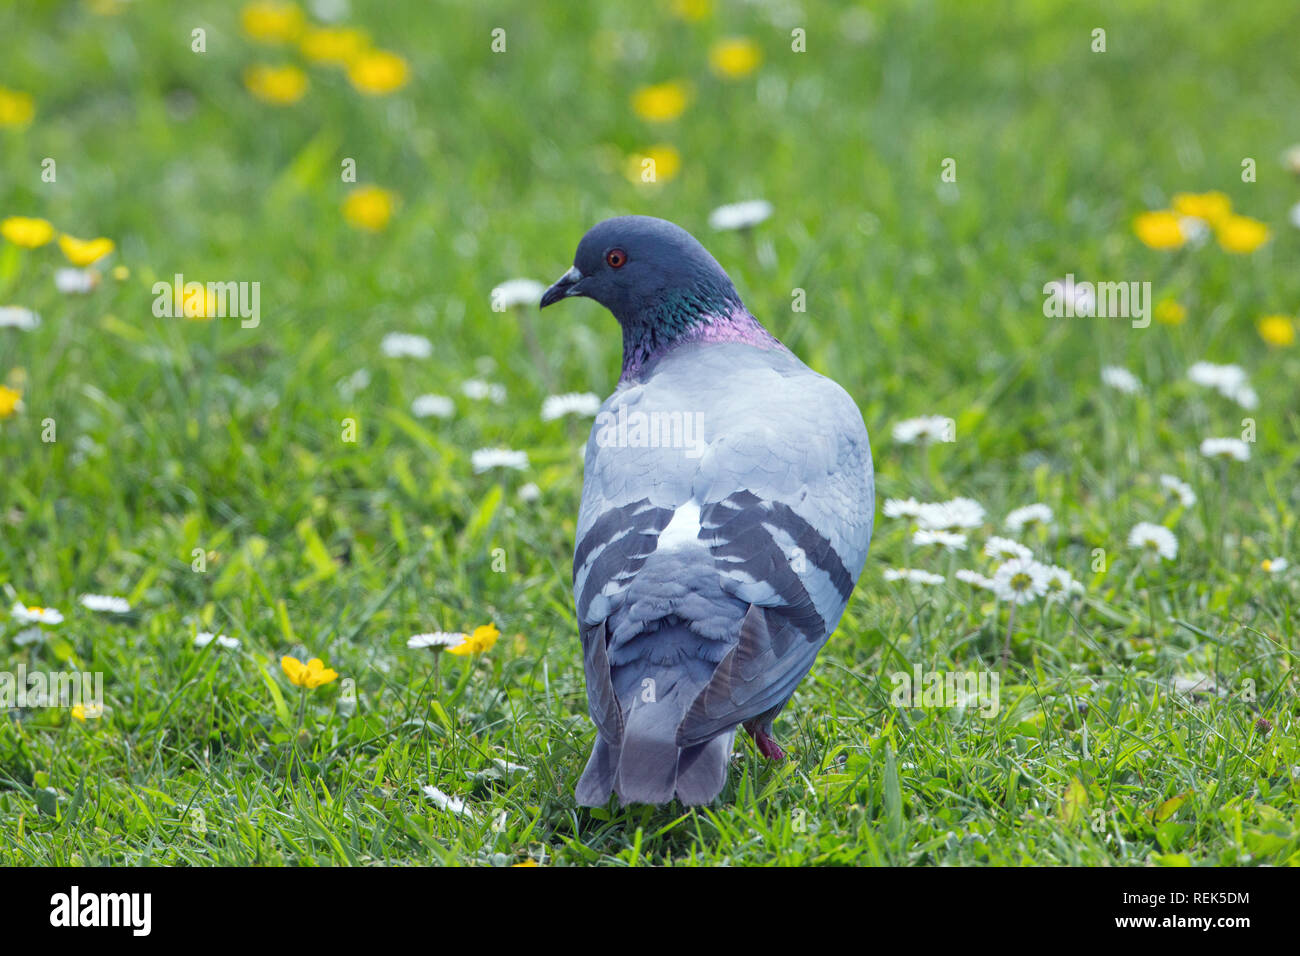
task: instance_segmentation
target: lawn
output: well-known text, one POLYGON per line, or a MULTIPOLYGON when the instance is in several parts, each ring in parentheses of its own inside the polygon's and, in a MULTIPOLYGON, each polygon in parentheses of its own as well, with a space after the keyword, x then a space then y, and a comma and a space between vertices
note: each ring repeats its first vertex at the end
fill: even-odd
POLYGON ((51 0, 0 7, 0 307, 0 546, 0 670, 101 674, 103 710, 0 705, 0 864, 991 864, 1300 864, 1300 775, 1295 672, 1300 513, 1299 170, 1294 39, 1300 22, 1294 3, 883 2, 450 3, 318 0, 302 6, 51 0), (878 502, 872 553, 842 623, 776 727, 791 759, 773 766, 741 735, 723 799, 708 807, 579 809, 572 793, 592 741, 569 577, 588 417, 542 417, 548 395, 612 391, 621 356, 617 322, 593 302, 506 305, 492 290, 510 278, 553 281, 589 225, 624 212, 670 218, 698 236, 731 274, 751 311, 805 361, 849 390, 873 436, 878 502), (1013 607, 959 569, 993 575, 990 537, 1013 538, 1080 586, 1013 607), (1150 283, 1145 318, 1045 315, 1046 284, 1074 281, 1150 283), (898 697, 896 675, 915 671, 997 678, 996 706, 898 697), (910 500, 960 499, 980 504, 953 550, 915 542, 910 500), (170 294, 182 282, 257 283, 257 309, 223 318, 207 297, 170 294), (493 624, 501 636, 480 653, 436 655, 408 638, 493 624), (748 230, 711 229, 714 207, 760 197, 773 215, 748 230), (316 688, 295 686, 281 658, 320 659, 335 676, 316 688), (945 418, 943 440, 913 444, 894 426, 923 414, 945 418), (85 607, 86 593, 126 599, 125 614, 85 607), (1019 526, 1008 514, 1035 503, 1051 515, 1019 526), (527 453, 483 462, 481 448, 527 453))

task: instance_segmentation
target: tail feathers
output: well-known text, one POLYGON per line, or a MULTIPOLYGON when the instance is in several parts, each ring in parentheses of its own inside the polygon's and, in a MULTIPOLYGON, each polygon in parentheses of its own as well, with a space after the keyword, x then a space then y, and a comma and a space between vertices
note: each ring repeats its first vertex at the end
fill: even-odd
POLYGON ((707 742, 682 749, 678 761, 676 788, 677 797, 684 805, 708 804, 718 796, 726 782, 728 762, 735 735, 733 731, 718 736, 707 742))
POLYGON ((580 806, 602 807, 607 804, 613 791, 615 774, 619 764, 620 745, 609 741, 598 732, 589 760, 576 788, 575 795, 580 806))

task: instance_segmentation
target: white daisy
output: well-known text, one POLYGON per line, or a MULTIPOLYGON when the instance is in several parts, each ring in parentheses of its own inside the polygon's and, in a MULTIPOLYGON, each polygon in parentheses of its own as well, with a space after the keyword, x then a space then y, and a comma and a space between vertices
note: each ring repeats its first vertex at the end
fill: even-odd
POLYGON ((435 394, 423 394, 414 399, 411 406, 412 414, 418 418, 436 417, 445 419, 454 416, 454 404, 451 398, 435 394))
POLYGON ((1214 389, 1227 398, 1236 402, 1249 410, 1258 406, 1258 396, 1249 384, 1247 374, 1244 369, 1236 365, 1219 365, 1201 360, 1188 369, 1188 378, 1195 384, 1214 389))
POLYGON ((1017 508, 1008 514, 1005 520, 1005 527, 1012 532, 1019 533, 1028 525, 1037 522, 1045 525, 1051 522, 1053 514, 1050 508, 1046 504, 1037 503, 1017 508))
POLYGON ((394 332, 385 335, 381 342, 381 350, 385 356, 396 358, 406 357, 423 359, 431 356, 433 352, 433 343, 424 336, 416 334, 394 332))
POLYGON ((960 497, 946 502, 920 504, 916 518, 919 526, 927 530, 951 530, 959 528, 976 528, 983 524, 985 513, 984 508, 972 499, 960 497))
POLYGON ((1291 146, 1284 152, 1282 160, 1284 167, 1293 174, 1300 176, 1300 144, 1296 144, 1291 146))
POLYGON ((1265 571, 1274 574, 1280 574, 1289 568, 1289 561, 1284 557, 1276 557, 1264 560, 1261 564, 1261 568, 1265 571))
POLYGON ((54 280, 57 291, 64 294, 88 294, 96 288, 100 280, 100 276, 98 272, 92 269, 61 268, 55 271, 54 280))
POLYGON ((364 368, 360 368, 351 375, 339 380, 336 387, 340 395, 346 400, 351 400, 355 395, 369 386, 371 382, 371 376, 368 370, 364 368))
POLYGON ((1198 500, 1195 492, 1188 483, 1182 481, 1176 477, 1169 475, 1161 475, 1159 479, 1161 486, 1176 496, 1183 507, 1193 507, 1198 500))
POLYGON ((1208 438, 1202 441, 1199 448, 1201 454, 1208 458, 1230 459, 1243 462, 1249 460, 1250 456, 1249 444, 1237 438, 1225 437, 1227 438, 1208 438))
POLYGON ((997 597, 1001 600, 1017 604, 1025 603, 1041 596, 1047 591, 1048 577, 1048 569, 1040 563, 1032 559, 1015 558, 999 566, 992 576, 992 588, 997 597))
POLYGON ((541 492, 539 487, 536 483, 528 482, 519 488, 517 493, 520 500, 526 502, 534 502, 541 498, 541 492))
POLYGON ((905 517, 917 517, 923 505, 914 498, 909 498, 904 500, 896 499, 888 499, 883 503, 883 516, 892 518, 905 517))
POLYGON ((123 597, 92 594, 83 594, 80 598, 80 603, 89 610, 108 613, 123 614, 130 612, 130 603, 123 597))
POLYGON ((886 568, 883 573, 885 581, 901 581, 929 585, 935 585, 944 583, 945 579, 942 575, 934 574, 920 569, 904 569, 886 568))
POLYGON ((15 620, 26 623, 38 623, 54 625, 61 623, 64 619, 62 614, 56 609, 37 606, 25 606, 17 601, 12 607, 12 615, 15 620))
POLYGON ((468 815, 470 812, 464 801, 458 798, 450 796, 434 786, 423 786, 423 793, 438 808, 457 815, 468 815))
POLYGON ((1031 549, 1013 540, 1004 537, 992 536, 988 541, 983 550, 983 555, 1003 561, 1015 558, 1027 559, 1033 556, 1031 549))
POLYGON ((475 400, 489 400, 496 404, 502 404, 506 397, 506 388, 500 384, 488 382, 481 379, 471 379, 464 382, 461 387, 462 393, 468 398, 475 400))
POLYGON ((1300 202, 1298 202, 1289 210, 1289 219, 1292 225, 1299 229, 1300 229, 1300 202))
POLYGON ((967 535, 950 531, 920 529, 915 532, 912 539, 912 543, 919 546, 940 545, 950 552, 967 549, 967 535))
POLYGON ((10 327, 28 331, 35 329, 40 323, 40 315, 29 309, 16 306, 2 306, 0 310, 0 328, 10 327))
POLYGON ((1127 394, 1138 394, 1144 389, 1140 380, 1128 370, 1119 366, 1106 366, 1101 369, 1101 377, 1104 384, 1127 394))
POLYGON ((1046 570, 1046 589, 1049 597, 1058 594, 1083 593, 1084 589, 1082 584, 1075 579, 1066 569, 1053 565, 1047 565, 1046 570))
POLYGON ((583 393, 570 393, 548 396, 543 402, 541 414, 542 421, 551 421, 570 414, 586 417, 591 417, 596 415, 601 405, 601 398, 594 393, 587 392, 583 393))
POLYGON ((15 635, 13 639, 15 644, 20 647, 38 643, 44 643, 47 639, 47 633, 38 627, 30 627, 22 630, 15 635))
POLYGON ((766 200, 756 199, 721 206, 711 211, 708 222, 711 228, 718 230, 733 230, 753 227, 769 218, 773 212, 773 205, 766 200))
POLYGON ((220 635, 209 632, 201 631, 196 634, 194 641, 194 645, 201 648, 207 646, 215 641, 219 647, 232 650, 240 647, 240 640, 223 635, 220 635))
POLYGON ((1070 311, 1077 317, 1090 317, 1095 314, 1096 304, 1096 298, 1092 283, 1074 282, 1074 279, 1064 280, 1051 280, 1045 287, 1045 291, 1056 299, 1064 302, 1067 296, 1072 297, 1072 307, 1070 311))
POLYGON ((432 632, 414 635, 405 642, 407 647, 413 649, 431 648, 440 649, 455 647, 465 642, 467 636, 463 633, 447 632, 432 632))
POLYGON ((931 415, 906 419, 895 424, 892 430, 893 439, 902 444, 908 444, 938 442, 955 442, 955 424, 951 418, 931 415))
POLYGON ((969 569, 960 569, 955 572, 955 577, 959 580, 980 589, 987 590, 993 590, 993 583, 991 579, 980 573, 969 569))
POLYGON ((520 470, 526 469, 529 465, 528 457, 526 452, 501 448, 487 448, 475 450, 471 454, 471 463, 476 475, 497 467, 510 468, 520 470))
POLYGON ((491 293, 491 306, 493 310, 500 312, 515 306, 526 305, 538 305, 546 287, 535 279, 519 278, 505 281, 494 288, 491 293))
POLYGON ((1141 522, 1134 526, 1128 537, 1128 546, 1142 549, 1169 561, 1177 557, 1178 541, 1173 532, 1163 526, 1145 522, 1141 522))

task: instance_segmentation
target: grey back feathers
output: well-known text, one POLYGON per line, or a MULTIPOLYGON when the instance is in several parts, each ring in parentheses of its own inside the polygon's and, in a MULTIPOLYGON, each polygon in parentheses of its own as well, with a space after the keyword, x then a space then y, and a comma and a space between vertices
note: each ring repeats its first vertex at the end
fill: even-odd
POLYGON ((595 226, 580 245, 574 266, 582 276, 605 275, 597 290, 624 327, 624 378, 600 410, 587 445, 573 572, 590 712, 598 733, 576 796, 583 805, 602 805, 616 792, 623 803, 708 803, 722 791, 737 726, 767 733, 838 623, 867 556, 874 509, 874 486, 867 432, 853 400, 835 383, 809 369, 752 320, 722 269, 688 233, 660 220, 628 216, 595 226), (667 322, 629 364, 627 329, 667 322), (611 247, 626 252, 623 268, 599 272, 611 247), (687 312, 664 314, 665 301, 687 312))

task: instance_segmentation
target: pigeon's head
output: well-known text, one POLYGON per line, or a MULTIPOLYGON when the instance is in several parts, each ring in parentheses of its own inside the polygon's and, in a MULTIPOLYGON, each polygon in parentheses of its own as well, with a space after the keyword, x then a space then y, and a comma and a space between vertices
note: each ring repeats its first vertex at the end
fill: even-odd
POLYGON ((572 268, 546 290, 539 305, 543 308, 572 295, 591 298, 610 310, 627 331, 641 331, 657 337, 678 332, 702 320, 744 309, 734 286, 722 267, 691 234, 671 222, 647 216, 627 216, 608 219, 591 228, 579 243, 572 268))

